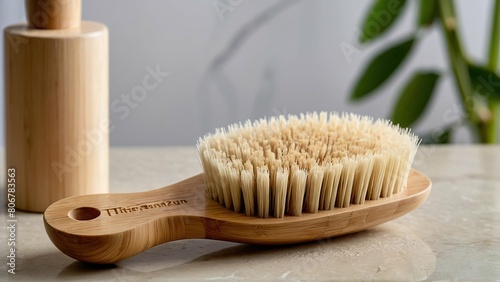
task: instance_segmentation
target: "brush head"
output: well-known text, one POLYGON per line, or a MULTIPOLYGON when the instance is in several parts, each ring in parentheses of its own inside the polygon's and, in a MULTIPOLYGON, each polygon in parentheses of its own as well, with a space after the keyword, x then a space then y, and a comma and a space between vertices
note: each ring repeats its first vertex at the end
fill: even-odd
POLYGON ((227 208, 247 215, 266 218, 270 216, 281 218, 284 214, 298 216, 303 212, 314 213, 320 210, 347 207, 351 204, 363 204, 365 200, 376 200, 399 192, 405 187, 412 162, 421 140, 407 129, 402 129, 386 120, 375 120, 370 117, 351 114, 317 113, 274 117, 230 126, 226 129, 222 128, 199 139, 197 146, 203 169, 207 195, 227 208))

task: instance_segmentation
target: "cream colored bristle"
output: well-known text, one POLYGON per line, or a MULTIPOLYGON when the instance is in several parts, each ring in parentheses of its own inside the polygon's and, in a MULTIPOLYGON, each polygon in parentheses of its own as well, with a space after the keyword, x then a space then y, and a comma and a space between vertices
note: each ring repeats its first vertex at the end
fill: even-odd
POLYGON ((257 208, 258 212, 257 213, 258 217, 267 218, 269 215, 269 202, 270 198, 269 173, 266 167, 258 168, 257 175, 257 208))
POLYGON ((285 212, 286 198, 288 183, 288 170, 283 168, 279 168, 276 174, 275 180, 275 184, 272 188, 272 198, 274 217, 281 218, 283 217, 285 212))
POLYGON ((376 156, 372 159, 374 160, 374 165, 371 177, 370 178, 370 185, 369 183, 366 199, 369 200, 378 200, 381 194, 386 168, 387 160, 382 156, 376 156))
POLYGON ((313 213, 318 212, 319 208, 319 202, 320 198, 321 190, 324 174, 323 168, 318 166, 314 166, 310 171, 308 175, 308 181, 306 189, 305 201, 304 206, 305 212, 313 213))
POLYGON ((239 212, 241 211, 242 203, 242 193, 240 179, 240 174, 238 170, 234 168, 229 168, 229 185, 231 193, 233 208, 235 212, 239 212))
POLYGON ((342 169, 342 164, 334 164, 328 163, 325 168, 325 175, 323 179, 323 183, 321 192, 320 205, 320 210, 329 210, 333 208, 335 204, 340 177, 340 173, 342 169))
POLYGON ((290 186, 291 186, 290 196, 290 200, 287 212, 291 215, 297 216, 301 215, 303 206, 304 195, 306 187, 307 172, 300 170, 295 170, 290 186))
POLYGON ((245 214, 249 216, 254 215, 255 215, 255 185, 253 176, 253 172, 247 170, 243 170, 241 173, 241 185, 242 193, 244 200, 245 210, 245 214))
POLYGON ((337 199, 337 206, 341 208, 344 207, 348 207, 351 201, 352 186, 353 186, 356 167, 357 163, 355 159, 348 159, 343 162, 343 167, 341 175, 341 180, 339 184, 337 199))
POLYGON ((373 158, 366 158, 362 157, 358 162, 355 173, 356 177, 355 177, 353 185, 352 202, 354 204, 363 204, 365 200, 371 175, 372 173, 374 161, 373 158))
POLYGON ((401 192, 405 187, 410 169, 419 144, 419 139, 407 129, 402 129, 385 120, 374 121, 370 117, 347 114, 340 115, 333 113, 328 114, 323 112, 284 117, 284 116, 232 125, 201 138, 197 144, 208 195, 226 208, 252 216, 266 218, 270 216, 281 218, 287 214, 298 216, 304 212, 313 213, 323 210, 347 207, 352 204, 362 204, 367 200, 375 200, 401 192))

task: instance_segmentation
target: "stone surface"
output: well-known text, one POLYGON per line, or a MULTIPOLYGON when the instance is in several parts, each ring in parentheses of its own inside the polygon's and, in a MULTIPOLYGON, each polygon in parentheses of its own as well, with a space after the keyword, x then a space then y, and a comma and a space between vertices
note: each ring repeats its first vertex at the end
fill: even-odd
MULTIPOLYGON (((50 281, 57 279, 76 281, 171 281, 262 280, 266 281, 331 280, 473 280, 490 281, 500 278, 500 146, 421 146, 413 166, 428 175, 433 180, 433 187, 429 198, 419 209, 394 221, 354 234, 332 239, 288 246, 258 246, 207 240, 186 240, 167 243, 112 266, 97 266, 77 262, 58 251, 48 239, 43 226, 42 215, 17 211, 16 248, 16 275, 8 275, 6 268, 6 256, 2 255, 2 272, 0 276, 21 281, 29 280, 50 281)), ((189 147, 111 148, 111 192, 142 191, 161 187, 201 172, 195 148, 189 147)), ((7 254, 7 241, 8 233, 5 229, 0 234, 2 254, 7 254)), ((1 212, 1 220, 7 225, 5 205, 1 212)), ((5 167, 2 162, 1 182, 5 183, 5 167)), ((0 201, 5 201, 4 184, 0 201)))

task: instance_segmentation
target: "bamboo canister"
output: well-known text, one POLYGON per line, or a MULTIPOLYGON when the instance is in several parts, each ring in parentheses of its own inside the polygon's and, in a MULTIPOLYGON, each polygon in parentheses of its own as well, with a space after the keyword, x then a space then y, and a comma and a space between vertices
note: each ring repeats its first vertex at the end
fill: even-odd
MULTIPOLYGON (((67 21, 70 17, 61 7, 58 11, 55 15, 47 14, 50 19, 61 17, 66 20, 43 21, 43 15, 39 14, 40 24, 52 22, 50 27, 17 25, 6 28, 4 32, 5 51, 6 97, 6 129, 7 167, 16 169, 16 207, 24 211, 42 212, 52 203, 63 198, 76 195, 107 192, 109 184, 109 138, 108 31, 104 25, 92 22, 67 21)), ((46 0, 40 1, 27 1, 28 18, 39 10, 35 9, 41 3, 51 2, 46 0)), ((69 10, 78 16, 80 12, 78 4, 69 10)), ((71 1, 52 1, 56 3, 75 3, 71 1)))

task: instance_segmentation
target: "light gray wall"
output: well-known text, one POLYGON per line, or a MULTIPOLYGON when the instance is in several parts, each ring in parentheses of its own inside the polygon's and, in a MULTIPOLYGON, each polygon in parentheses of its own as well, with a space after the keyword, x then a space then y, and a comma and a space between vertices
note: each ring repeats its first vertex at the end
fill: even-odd
POLYGON ((3 29, 10 24, 19 22, 24 21, 24 1, 0 0, 0 30, 2 30, 2 36, 0 36, 0 102, 0 146, 4 146, 5 142, 5 105, 4 93, 5 89, 4 84, 4 70, 3 33, 3 29))
MULTIPOLYGON (((308 111, 346 111, 386 118, 403 83, 416 68, 447 70, 447 61, 441 36, 437 26, 426 33, 404 69, 397 74, 394 82, 389 83, 379 90, 379 94, 361 103, 349 103, 348 94, 353 82, 369 58, 389 41, 393 41, 414 31, 416 1, 412 1, 396 29, 381 41, 368 48, 357 46, 356 37, 364 13, 371 1, 367 0, 347 1, 315 0, 151 0, 147 1, 127 0, 84 0, 83 5, 83 19, 103 22, 110 29, 110 82, 111 120, 115 126, 111 136, 111 145, 193 145, 199 136, 231 123, 278 114, 293 114, 308 111), (144 98, 127 103, 125 99, 140 88, 149 68, 169 73, 144 98), (232 10, 220 15, 213 4, 232 5, 232 10), (355 52, 347 57, 341 48, 348 46, 355 52)), ((491 0, 472 1, 460 0, 458 7, 467 48, 474 58, 484 59, 491 0)), ((423 119, 414 129, 418 132, 431 131, 458 118, 456 93, 449 74, 439 84, 438 93, 423 119)), ((0 0, 1 23, 18 20, 16 15, 4 20, 5 8, 13 8, 12 0, 0 0)), ((461 132, 457 142, 467 142, 469 137, 461 132)))

